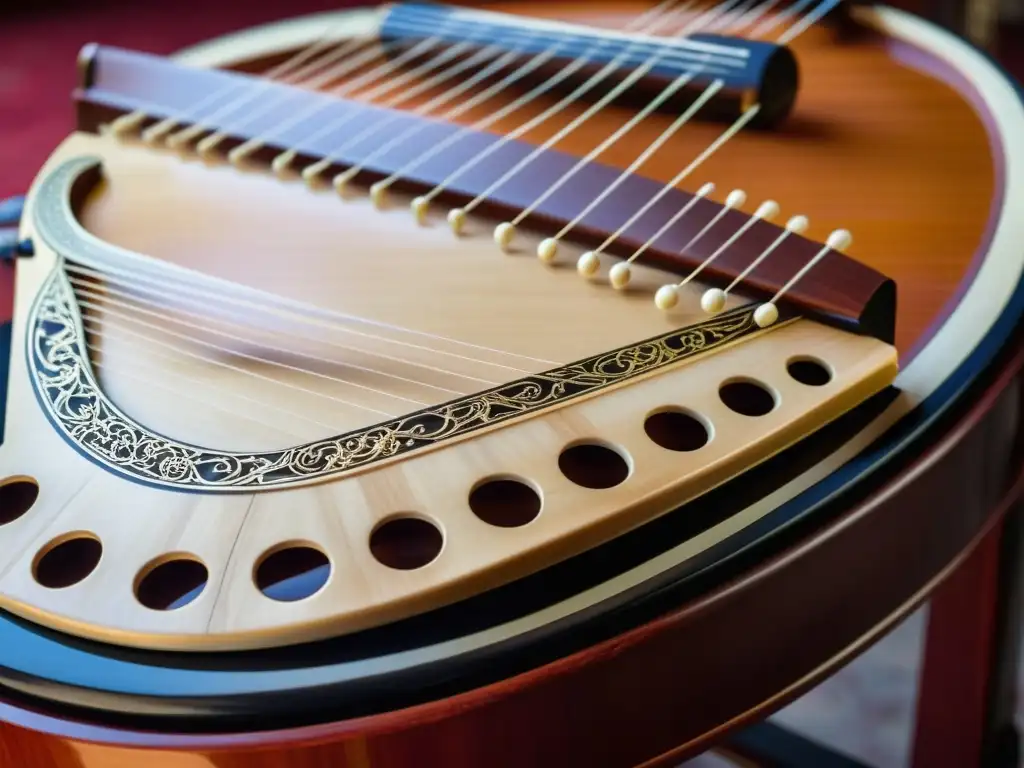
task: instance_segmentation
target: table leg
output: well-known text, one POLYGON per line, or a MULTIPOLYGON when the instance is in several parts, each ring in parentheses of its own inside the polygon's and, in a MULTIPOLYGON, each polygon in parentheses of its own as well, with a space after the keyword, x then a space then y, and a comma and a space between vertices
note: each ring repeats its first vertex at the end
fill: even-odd
POLYGON ((1018 503, 1003 523, 997 526, 932 598, 926 635, 911 764, 916 768, 947 766, 990 768, 1017 767, 1017 738, 1014 720, 1021 619, 1021 547, 1023 506, 1018 503))

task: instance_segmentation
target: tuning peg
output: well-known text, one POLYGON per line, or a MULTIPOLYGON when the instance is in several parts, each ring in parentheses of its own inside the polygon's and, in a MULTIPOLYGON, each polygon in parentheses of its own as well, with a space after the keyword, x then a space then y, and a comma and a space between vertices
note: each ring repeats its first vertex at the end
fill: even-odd
POLYGON ((0 261, 9 262, 19 257, 25 257, 34 255, 34 248, 31 240, 18 240, 18 233, 16 229, 12 228, 0 229, 0 261))
POLYGON ((16 226, 21 218, 24 206, 25 198, 22 196, 16 196, 0 201, 0 227, 16 226))

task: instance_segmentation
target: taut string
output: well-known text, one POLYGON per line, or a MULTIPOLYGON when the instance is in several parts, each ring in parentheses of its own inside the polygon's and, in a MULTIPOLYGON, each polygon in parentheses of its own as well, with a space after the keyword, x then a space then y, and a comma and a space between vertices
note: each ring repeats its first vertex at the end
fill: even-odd
MULTIPOLYGON (((506 144, 542 123, 587 93, 622 65, 634 47, 632 43, 596 73, 554 105, 506 134, 447 177, 424 195, 417 199, 420 208, 426 205, 465 172, 474 167, 506 144)), ((451 228, 457 233, 461 231, 466 215, 473 205, 453 210, 448 217, 451 228)), ((676 14, 655 14, 652 21, 640 30, 644 32, 653 32, 676 14)), ((605 102, 613 100, 642 75, 643 71, 635 70, 640 73, 627 79, 625 87, 621 84, 611 92, 611 100, 607 95, 600 101, 605 102)), ((521 107, 542 91, 536 89, 514 103, 517 108, 521 107)), ((576 60, 582 66, 590 61, 587 56, 576 60)), ((478 205, 481 198, 477 197, 473 203, 478 205)), ((470 127, 479 131, 479 124, 470 127)), ((691 0, 684 8, 693 4, 691 0)), ((658 7, 674 3, 664 3, 658 7)))
MULTIPOLYGON (((368 386, 355 384, 332 376, 245 352, 236 350, 199 338, 164 328, 157 324, 143 320, 104 305, 94 303, 88 300, 79 299, 79 306, 101 313, 105 316, 110 315, 117 319, 147 328, 172 337, 198 345, 223 355, 233 356, 335 383, 345 384, 377 394, 422 406, 422 402, 380 391, 368 386)), ((318 392, 282 382, 288 386, 359 409, 369 411, 388 417, 398 414, 381 410, 342 398, 318 392)), ((264 379, 269 378, 243 368, 236 369, 264 379)), ((217 335, 225 335, 220 332, 200 327, 202 330, 211 332, 217 335)), ((216 358, 200 358, 212 362, 216 358)), ((178 319, 173 322, 182 323, 178 319)), ((98 335, 102 337, 102 331, 98 335)))
MULTIPOLYGON (((513 61, 523 49, 518 47, 505 53, 489 65, 458 85, 440 94, 412 111, 414 115, 430 115, 435 108, 442 106, 513 61)), ((334 158, 399 118, 400 114, 394 113, 372 124, 313 165, 326 170, 334 162, 334 158)), ((360 163, 337 175, 333 181, 335 188, 340 192, 348 181, 355 177, 361 169, 371 158, 367 158, 360 163)), ((505 46, 495 45, 482 50, 499 52, 506 50, 505 46)), ((423 128, 423 124, 419 124, 399 136, 405 136, 423 128)), ((382 148, 378 147, 370 157, 379 156, 382 148)), ((436 86, 436 82, 428 81, 422 85, 436 86)), ((394 146, 395 140, 393 139, 383 146, 394 146)), ((320 171, 313 170, 311 177, 320 171)), ((410 96, 416 95, 410 91, 410 96)))
POLYGON ((525 369, 445 350, 345 327, 345 322, 374 327, 436 341, 447 342, 459 347, 479 352, 489 352, 545 365, 558 365, 555 361, 541 359, 495 349, 437 335, 323 309, 316 306, 282 299, 278 306, 260 299, 269 296, 272 300, 279 297, 227 281, 210 279, 210 285, 229 289, 240 288, 243 294, 250 293, 254 298, 233 297, 228 291, 216 291, 202 286, 199 281, 177 285, 169 273, 155 277, 129 270, 115 268, 93 269, 65 262, 65 271, 111 282, 136 290, 148 283, 158 295, 175 295, 185 303, 203 298, 210 305, 226 304, 275 315, 283 319, 290 319, 377 342, 382 342, 468 362, 487 365, 519 373, 529 372, 525 369))
MULTIPOLYGON (((384 75, 402 66, 407 62, 436 46, 440 42, 440 38, 428 38, 415 47, 361 75, 353 80, 328 91, 336 96, 344 96, 378 80, 384 75)), ((302 89, 317 89, 330 83, 357 69, 369 61, 379 57, 379 51, 370 49, 364 62, 362 55, 343 63, 301 83, 302 89)), ((270 112, 282 101, 297 94, 288 90, 276 94, 277 98, 267 99, 245 115, 243 120, 232 126, 235 130, 252 123, 255 119, 270 112)), ((218 131, 199 142, 196 148, 200 155, 211 158, 218 145, 230 136, 227 131, 218 131)), ((308 107, 301 113, 307 117, 312 115, 315 108, 322 108, 323 104, 319 103, 312 107, 308 107)), ((385 91, 401 84, 389 80, 381 90, 385 91)))
MULTIPOLYGON (((138 310, 159 319, 203 330, 207 326, 181 321, 173 314, 159 311, 164 305, 158 301, 136 297, 128 291, 104 285, 102 294, 92 290, 93 283, 71 276, 70 281, 76 288, 76 293, 85 295, 90 298, 109 300, 108 296, 113 296, 112 305, 138 309, 138 305, 154 308, 150 310, 138 310)), ((440 373, 449 376, 470 380, 488 385, 500 383, 398 357, 376 353, 330 341, 324 341, 330 346, 372 357, 377 357, 404 365, 440 373)), ((461 391, 440 387, 377 369, 317 356, 301 354, 324 363, 343 365, 366 372, 454 394, 465 394, 461 391)), ((281 337, 290 340, 303 340, 301 335, 265 329, 257 329, 239 322, 223 319, 212 313, 201 313, 178 309, 179 314, 202 320, 209 320, 211 316, 220 324, 248 331, 255 330, 262 334, 281 337)), ((235 334, 221 334, 245 343, 251 341, 235 334)), ((269 349, 291 353, 291 348, 265 346, 269 349)), ((184 301, 188 303, 204 307, 203 303, 184 301)), ((484 366, 488 364, 484 361, 477 361, 484 366)))
MULTIPOLYGON (((460 129, 384 179, 373 185, 380 190, 379 196, 396 181, 407 175, 418 166, 439 154, 470 132, 481 131, 551 90, 591 61, 588 55, 604 45, 604 41, 599 41, 574 60, 524 95, 490 115, 460 129)), ((459 108, 443 115, 442 119, 452 118, 500 93, 550 59, 557 51, 557 47, 537 55, 521 68, 471 99, 459 108)), ((675 4, 679 0, 662 0, 656 6, 634 19, 626 29, 643 26, 649 18, 656 18, 662 10, 675 4)), ((412 209, 418 220, 423 222, 431 199, 442 191, 443 187, 438 186, 431 193, 415 198, 412 204, 412 209)), ((312 165, 302 173, 307 182, 312 182, 317 174, 327 168, 314 170, 312 165)), ((396 141, 387 147, 398 145, 396 141)), ((374 156, 381 154, 379 149, 374 156)), ((402 139, 409 137, 403 134, 402 139)))
MULTIPOLYGON (((319 421, 308 416, 282 407, 273 402, 250 397, 232 390, 227 390, 183 373, 173 367, 162 370, 159 377, 150 377, 126 369, 120 360, 116 372, 149 387, 156 387, 169 391, 177 397, 183 396, 202 405, 215 408, 237 418, 248 420, 293 438, 302 439, 302 435, 258 418, 253 414, 267 410, 278 411, 295 419, 299 419, 329 430, 334 429, 332 425, 319 421), (258 410, 240 412, 218 403, 207 400, 200 393, 198 387, 211 391, 231 400, 239 400, 251 403, 258 410), (167 381, 167 377, 183 380, 193 386, 176 387, 167 381)), ((120 328, 130 336, 130 345, 146 349, 147 353, 178 364, 181 359, 165 352, 154 352, 153 345, 159 344, 158 340, 120 328)), ((106 364, 102 358, 105 350, 87 341, 86 346, 90 353, 90 364, 102 370, 106 364)), ((132 358, 128 366, 146 370, 132 358)), ((219 361, 205 360, 204 362, 215 364, 219 361)))
MULTIPOLYGON (((420 55, 415 46, 392 60, 385 62, 353 82, 332 90, 333 95, 355 97, 368 101, 393 92, 475 47, 473 41, 464 41, 452 47, 444 49, 421 64, 385 81, 384 77, 420 55), (358 93, 359 89, 368 85, 374 86, 364 93, 358 93)), ((243 143, 229 154, 229 160, 237 163, 266 144, 283 131, 310 121, 318 114, 330 106, 332 102, 323 100, 316 103, 243 143)), ((478 51, 468 59, 405 91, 401 91, 391 97, 383 106, 394 107, 464 70, 498 54, 501 49, 496 45, 478 51)), ((340 128, 360 115, 353 111, 343 117, 335 120, 318 130, 316 136, 325 135, 340 128)), ((440 37, 434 37, 422 42, 430 42, 429 48, 437 47, 440 37)))
MULTIPOLYGON (((371 47, 359 53, 355 52, 373 43, 372 38, 358 37, 345 42, 329 55, 288 74, 282 81, 296 86, 303 85, 308 81, 314 81, 319 77, 327 77, 327 81, 356 70, 373 60, 379 55, 376 49, 371 47), (326 71, 322 71, 325 64, 332 64, 326 71)), ((218 135, 215 127, 218 122, 256 101, 269 88, 271 81, 265 78, 256 82, 259 87, 249 89, 239 97, 225 103, 204 117, 194 118, 192 124, 174 132, 165 129, 149 140, 154 145, 161 137, 165 137, 166 144, 173 149, 180 149, 204 133, 214 131, 214 136, 218 135)), ((180 118, 171 125, 172 129, 180 123, 180 118)))
MULTIPOLYGON (((717 79, 706 87, 702 94, 680 115, 607 187, 600 192, 587 206, 552 237, 544 239, 538 246, 538 257, 549 264, 557 257, 557 243, 570 232, 592 211, 606 199, 635 172, 662 146, 696 115, 699 110, 724 86, 724 81, 717 79)), ((665 88, 659 96, 633 119, 575 165, 567 175, 509 222, 512 227, 516 226, 536 209, 538 205, 573 174, 608 148, 622 135, 674 93, 677 87, 688 82, 691 76, 685 76, 665 88)), ((599 265, 597 254, 613 241, 608 239, 594 255, 584 255, 577 266, 583 275, 592 275, 599 265)), ((499 244, 507 247, 508 227, 502 230, 500 224, 495 236, 499 244)), ((618 280, 622 283, 617 287, 625 287, 629 280, 629 267, 617 271, 618 280)), ((743 113, 737 121, 740 128, 757 114, 755 109, 748 115, 743 113)), ((760 5, 760 13, 765 12, 775 0, 768 0, 760 5)), ((726 133, 731 137, 738 131, 738 127, 726 133)), ((695 164, 687 169, 687 175, 697 168, 695 164)), ((677 184, 685 176, 674 180, 677 184)))
MULTIPOLYGON (((536 147, 483 191, 463 206, 452 211, 448 216, 454 230, 458 231, 467 214, 487 199, 492 193, 510 180, 549 149, 585 123, 624 93, 660 61, 660 54, 655 54, 640 66, 634 69, 617 85, 551 137, 536 147)), ((502 248, 510 246, 515 226, 505 221, 495 229, 495 239, 502 248)), ((603 144, 582 159, 554 185, 555 189, 561 186, 597 154, 608 147, 603 144)), ((593 87, 620 67, 622 63, 614 60, 583 85, 593 87)), ((612 144, 647 114, 649 111, 640 113, 612 136, 612 144)), ((559 111, 575 102, 586 92, 588 88, 572 93, 557 105, 559 111)), ((685 26, 677 35, 684 36, 698 29, 706 16, 702 15, 685 26)), ((688 82, 694 74, 689 71, 667 87, 673 90, 665 98, 688 82)), ((723 13, 738 0, 728 0, 716 8, 716 14, 723 13)), ((455 173, 460 174, 477 162, 479 157, 455 173)), ((496 143, 500 145, 514 135, 515 131, 496 143)), ((549 189, 541 199, 553 192, 549 189)), ((534 203, 527 210, 532 210, 538 203, 534 203)), ((656 100, 658 105, 665 99, 656 100)))
MULTIPOLYGON (((360 48, 372 42, 372 37, 356 37, 335 45, 335 48, 320 59, 310 63, 306 63, 310 57, 304 54, 320 51, 316 44, 264 73, 261 77, 267 81, 277 80, 283 83, 297 83, 310 76, 324 66, 345 58, 360 48)), ((180 113, 160 121, 144 130, 141 137, 145 143, 155 145, 162 139, 172 133, 190 113, 193 123, 202 109, 220 102, 229 94, 216 91, 207 98, 194 105, 188 113, 180 113)), ((245 89, 245 93, 221 106, 204 120, 210 120, 231 114, 257 98, 259 91, 252 89, 245 89)), ((180 139, 175 139, 177 146, 199 134, 182 131, 180 139)), ((225 91, 233 90, 230 85, 225 91)))

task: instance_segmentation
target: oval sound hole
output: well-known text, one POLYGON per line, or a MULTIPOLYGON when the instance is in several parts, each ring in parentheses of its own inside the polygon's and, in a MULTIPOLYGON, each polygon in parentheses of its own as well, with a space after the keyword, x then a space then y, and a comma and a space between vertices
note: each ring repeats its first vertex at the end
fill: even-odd
POLYGON ((199 561, 189 556, 181 555, 158 562, 143 569, 144 574, 136 586, 136 597, 142 605, 153 610, 175 610, 192 602, 201 594, 208 580, 208 569, 199 561))
POLYGON ((762 384, 751 381, 738 381, 725 384, 720 389, 720 398, 725 405, 736 413, 753 417, 766 415, 774 409, 776 404, 774 395, 762 384))
POLYGON ((799 358, 790 361, 787 365, 787 371, 793 379, 807 386, 822 386, 829 383, 833 377, 829 368, 823 362, 810 358, 799 358))
POLYGON ((33 568, 33 575, 37 582, 45 587, 53 589, 65 588, 81 582, 97 567, 102 555, 102 545, 99 540, 89 534, 78 534, 56 540, 42 549, 33 568))
POLYGON ((29 478, 19 478, 11 478, 0 486, 0 525, 8 524, 16 520, 26 513, 35 503, 38 497, 39 489, 35 481, 29 478))
POLYGON ((412 570, 425 566, 434 560, 442 550, 443 538, 441 531, 433 524, 418 517, 401 517, 384 522, 371 535, 369 543, 372 555, 384 565, 399 570, 412 570))
POLYGON ((586 443, 572 446, 564 450, 559 457, 559 467, 565 476, 575 484, 592 489, 607 489, 618 485, 625 481, 629 475, 629 466, 624 456, 616 450, 606 446, 594 443, 586 443))
POLYGON ((325 554, 318 549, 307 545, 295 544, 276 548, 260 560, 254 575, 257 588, 267 597, 282 602, 291 602, 307 598, 318 592, 327 582, 331 569, 330 561, 325 554))
POLYGON ((666 449, 679 452, 695 451, 706 445, 709 439, 708 429, 698 418, 684 411, 678 410, 667 410, 650 415, 645 422, 645 432, 653 442, 666 449))
POLYGON ((470 495, 469 502, 472 511, 483 521, 493 526, 509 528, 523 526, 534 520, 540 512, 542 506, 540 497, 535 490, 525 483, 511 479, 496 479, 486 481, 475 488, 470 495))

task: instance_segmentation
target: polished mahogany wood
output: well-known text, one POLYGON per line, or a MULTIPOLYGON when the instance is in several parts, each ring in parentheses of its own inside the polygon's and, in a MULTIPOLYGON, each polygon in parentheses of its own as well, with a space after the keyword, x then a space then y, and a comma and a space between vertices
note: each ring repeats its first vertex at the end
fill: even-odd
POLYGON ((993 662, 996 616, 1001 540, 1003 528, 1001 523, 994 528, 930 603, 922 673, 918 692, 912 765, 921 768, 944 764, 970 766, 979 765, 983 752, 987 712, 994 682, 990 674, 993 662))

